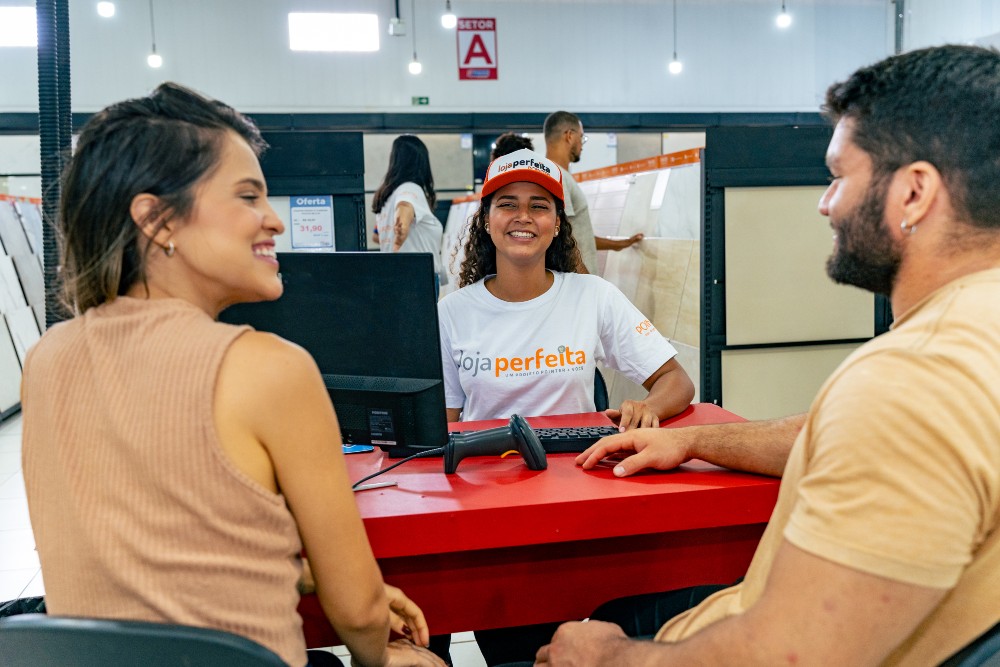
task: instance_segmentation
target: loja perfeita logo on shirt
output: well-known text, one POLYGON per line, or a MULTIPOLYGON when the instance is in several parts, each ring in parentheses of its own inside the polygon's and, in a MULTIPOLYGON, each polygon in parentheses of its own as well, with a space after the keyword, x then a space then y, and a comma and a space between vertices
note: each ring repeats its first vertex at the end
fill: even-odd
POLYGON ((658 331, 648 318, 635 326, 635 331, 639 334, 644 336, 648 336, 658 331))
POLYGON ((460 372, 469 372, 475 378, 480 372, 491 373, 496 377, 533 375, 577 371, 582 371, 587 362, 586 352, 582 350, 575 350, 565 345, 560 345, 555 351, 547 351, 543 348, 537 348, 533 355, 503 357, 480 356, 480 352, 466 354, 464 350, 459 350, 458 368, 460 372))

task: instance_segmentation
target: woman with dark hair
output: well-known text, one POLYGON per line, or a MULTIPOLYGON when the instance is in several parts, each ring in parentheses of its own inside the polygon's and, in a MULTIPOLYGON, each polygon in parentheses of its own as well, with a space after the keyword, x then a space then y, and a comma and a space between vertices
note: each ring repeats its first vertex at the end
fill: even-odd
POLYGON ((231 108, 174 84, 163 84, 148 96, 115 104, 94 115, 82 130, 76 150, 66 168, 58 223, 64 300, 74 318, 51 327, 27 356, 22 385, 24 477, 31 521, 45 581, 48 611, 53 614, 152 621, 214 628, 247 636, 295 666, 308 664, 296 589, 303 575, 302 548, 308 549, 315 586, 323 610, 358 665, 442 665, 425 647, 429 634, 421 611, 397 589, 384 585, 357 510, 342 454, 336 417, 315 362, 304 350, 273 335, 218 322, 217 315, 230 304, 277 299, 283 292, 273 238, 285 229, 269 202, 258 158, 265 145, 254 124, 231 108), (388 643, 391 628, 414 639, 388 643))
POLYGON ((387 173, 374 195, 372 210, 376 215, 377 231, 381 252, 430 252, 434 258, 435 272, 441 284, 448 282, 441 263, 440 254, 443 232, 443 226, 433 213, 436 199, 428 151, 425 144, 415 135, 401 135, 395 139, 392 145, 387 173))
POLYGON ((493 144, 490 157, 491 161, 508 154, 517 150, 525 149, 534 150, 533 142, 530 138, 524 135, 509 131, 503 133, 497 137, 493 144))
POLYGON ((460 289, 441 300, 439 311, 449 421, 505 418, 514 412, 526 415, 570 414, 594 411, 594 378, 597 361, 610 365, 644 386, 649 393, 642 401, 628 400, 607 414, 623 429, 652 426, 686 408, 694 395, 693 384, 675 358, 677 352, 615 286, 594 275, 576 274, 577 249, 563 206, 561 172, 555 163, 524 148, 497 159, 489 166, 479 208, 470 224, 459 280, 460 289))

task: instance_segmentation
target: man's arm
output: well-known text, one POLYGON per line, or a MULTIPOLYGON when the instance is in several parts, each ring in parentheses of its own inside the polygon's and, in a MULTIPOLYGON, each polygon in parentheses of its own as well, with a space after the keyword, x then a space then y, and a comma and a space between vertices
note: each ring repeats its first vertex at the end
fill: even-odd
POLYGON ((620 462, 614 469, 615 476, 624 477, 644 469, 670 470, 691 459, 698 459, 736 470, 776 476, 781 476, 791 448, 805 421, 806 415, 802 414, 774 420, 660 429, 636 429, 602 439, 578 456, 575 462, 586 470, 592 468, 603 458, 617 453, 632 454, 620 462))
POLYGON ((624 239, 613 239, 595 236, 596 249, 600 251, 604 250, 619 251, 629 247, 638 242, 642 241, 644 236, 641 232, 624 239))
POLYGON ((786 541, 780 546, 762 598, 745 613, 724 619, 676 644, 628 640, 615 625, 597 622, 563 624, 550 644, 539 651, 536 665, 570 665, 586 667, 604 665, 712 665, 729 664, 752 665, 878 665, 907 638, 943 598, 947 591, 899 582, 849 568, 808 553, 786 541))

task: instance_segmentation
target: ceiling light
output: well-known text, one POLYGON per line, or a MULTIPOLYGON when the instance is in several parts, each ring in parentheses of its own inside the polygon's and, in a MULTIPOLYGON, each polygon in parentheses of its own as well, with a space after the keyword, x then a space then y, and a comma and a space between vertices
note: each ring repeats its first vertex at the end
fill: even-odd
POLYGON ((673 58, 668 67, 669 72, 674 75, 681 73, 683 66, 677 55, 677 0, 673 0, 673 21, 672 25, 673 31, 673 58))
POLYGON ((151 29, 151 52, 147 59, 147 65, 152 68, 156 69, 161 67, 163 63, 163 60, 161 56, 157 54, 155 36, 155 17, 154 13, 153 0, 149 0, 150 25, 151 29))
POLYGON ((33 6, 25 7, 0 7, 0 47, 37 47, 37 35, 36 12, 33 6))
POLYGON ((373 52, 379 50, 378 19, 377 14, 343 13, 309 13, 289 12, 288 16, 289 48, 293 51, 340 52, 373 52))
POLYGON ((419 61, 417 56, 416 37, 415 3, 415 0, 411 0, 411 19, 413 23, 412 38, 413 55, 411 61, 408 66, 408 69, 411 75, 419 75, 422 71, 422 65, 419 61))
POLYGON ((116 11, 115 3, 111 2, 104 1, 98 2, 96 6, 97 12, 101 17, 110 18, 114 16, 116 11))
POLYGON ((792 16, 786 11, 785 1, 783 0, 781 11, 777 16, 775 20, 777 27, 784 29, 789 27, 792 22, 792 16))
POLYGON ((445 13, 441 17, 441 24, 444 29, 454 29, 457 24, 457 17, 452 11, 450 0, 446 0, 446 6, 445 13))

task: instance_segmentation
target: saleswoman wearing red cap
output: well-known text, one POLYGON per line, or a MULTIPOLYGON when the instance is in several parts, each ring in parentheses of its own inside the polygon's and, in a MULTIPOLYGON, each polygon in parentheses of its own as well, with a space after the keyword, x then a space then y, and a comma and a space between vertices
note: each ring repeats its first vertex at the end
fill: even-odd
POLYGON ((642 400, 627 400, 607 413, 624 429, 658 426, 660 420, 686 409, 694 395, 694 385, 676 359, 676 350, 617 288, 598 276, 575 274, 578 253, 564 209, 561 171, 553 162, 525 148, 496 159, 488 169, 479 209, 470 223, 459 280, 460 289, 442 299, 438 306, 449 421, 506 418, 515 412, 527 416, 592 412, 594 408, 594 379, 597 362, 606 363, 643 386, 650 393, 642 400))

